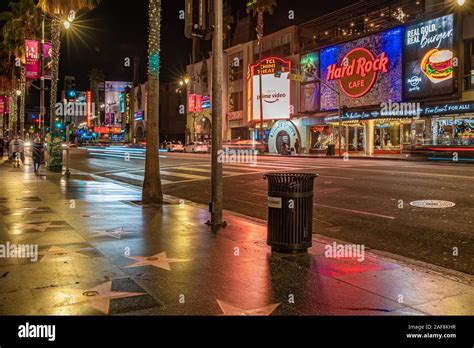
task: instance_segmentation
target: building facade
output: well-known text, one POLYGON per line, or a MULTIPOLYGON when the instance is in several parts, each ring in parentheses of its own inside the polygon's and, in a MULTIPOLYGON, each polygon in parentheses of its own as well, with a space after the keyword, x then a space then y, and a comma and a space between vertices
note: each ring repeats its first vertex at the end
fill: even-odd
MULTIPOLYGON (((231 141, 249 139, 264 141, 269 152, 279 152, 280 146, 285 143, 294 149, 297 140, 303 153, 325 155, 332 149, 339 153, 374 156, 432 151, 468 153, 474 150, 474 17, 461 6, 453 5, 453 1, 375 1, 369 0, 337 11, 296 27, 290 27, 265 36, 260 47, 255 40, 238 44, 225 50, 224 82, 224 140, 231 141)), ((201 94, 210 93, 211 59, 205 63, 208 77, 205 93, 195 73, 202 74, 203 62, 188 66, 188 74, 193 77, 194 90, 201 94)), ((188 112, 187 128, 193 127, 197 118, 188 112)))

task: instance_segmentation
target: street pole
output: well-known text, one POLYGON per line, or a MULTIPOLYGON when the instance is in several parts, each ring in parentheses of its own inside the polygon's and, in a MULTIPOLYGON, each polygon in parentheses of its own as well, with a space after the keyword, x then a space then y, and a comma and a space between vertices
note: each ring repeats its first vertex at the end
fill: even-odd
POLYGON ((341 109, 341 96, 339 91, 338 96, 338 116, 339 124, 338 129, 339 153, 339 157, 342 157, 342 128, 341 109))
POLYGON ((41 135, 43 139, 45 136, 45 104, 44 106, 45 101, 44 94, 45 90, 44 61, 44 56, 45 34, 45 14, 43 14, 42 19, 42 29, 41 50, 40 55, 41 59, 41 63, 40 82, 40 113, 39 126, 41 129, 41 135))
POLYGON ((263 120, 263 108, 262 87, 262 68, 261 64, 262 58, 262 43, 261 38, 258 39, 259 53, 259 95, 260 103, 259 101, 260 117, 260 135, 259 139, 262 144, 264 143, 264 139, 263 120))
POLYGON ((222 88, 223 84, 223 0, 214 0, 214 12, 215 26, 213 35, 212 52, 213 69, 212 78, 212 97, 213 101, 212 114, 212 164, 211 171, 212 175, 211 186, 211 200, 210 207, 211 219, 209 223, 213 232, 216 232, 227 224, 223 220, 223 163, 217 159, 219 152, 222 148, 222 125, 223 105, 222 100, 223 92, 222 88))
POLYGON ((69 129, 70 125, 67 125, 66 130, 66 168, 65 175, 68 179, 70 176, 70 152, 69 133, 69 129))

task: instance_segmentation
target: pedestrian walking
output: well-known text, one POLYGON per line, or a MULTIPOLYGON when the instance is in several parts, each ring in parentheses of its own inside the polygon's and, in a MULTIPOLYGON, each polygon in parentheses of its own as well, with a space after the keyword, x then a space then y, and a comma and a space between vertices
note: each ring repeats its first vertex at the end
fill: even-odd
POLYGON ((300 146, 299 139, 296 139, 294 147, 296 155, 297 154, 301 153, 300 152, 300 146))
POLYGON ((11 157, 13 160, 13 166, 16 167, 20 167, 22 160, 24 156, 24 144, 22 140, 17 137, 19 136, 15 136, 14 140, 10 143, 11 149, 11 157))
POLYGON ((41 140, 39 136, 37 136, 34 141, 32 155, 34 167, 34 172, 39 175, 39 169, 42 161, 43 149, 43 145, 41 140))
POLYGON ((2 135, 0 133, 0 162, 3 159, 4 151, 5 142, 2 135))

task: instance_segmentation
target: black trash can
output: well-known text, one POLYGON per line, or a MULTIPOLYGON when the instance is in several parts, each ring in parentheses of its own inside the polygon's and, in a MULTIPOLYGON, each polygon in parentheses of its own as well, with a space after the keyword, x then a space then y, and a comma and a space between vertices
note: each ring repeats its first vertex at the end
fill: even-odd
POLYGON ((329 144, 327 148, 327 156, 334 156, 335 154, 335 144, 329 144))
POLYGON ((297 253, 306 252, 312 244, 313 188, 316 174, 296 173, 268 173, 264 175, 264 179, 268 179, 268 203, 267 244, 272 247, 272 251, 287 253, 297 253))

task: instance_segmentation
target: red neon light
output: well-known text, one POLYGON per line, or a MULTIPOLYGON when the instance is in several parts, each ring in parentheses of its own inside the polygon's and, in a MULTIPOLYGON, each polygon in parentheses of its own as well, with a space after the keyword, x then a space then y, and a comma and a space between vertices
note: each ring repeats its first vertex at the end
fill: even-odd
POLYGON ((440 152, 474 152, 474 148, 470 147, 472 148, 428 148, 427 150, 431 151, 440 152))
POLYGON ((327 81, 338 79, 343 92, 348 96, 354 98, 360 97, 368 93, 372 88, 376 81, 379 71, 384 73, 388 72, 389 64, 389 60, 385 52, 382 52, 379 58, 376 58, 373 53, 365 48, 358 47, 351 50, 345 55, 340 66, 333 64, 327 68, 327 81))

